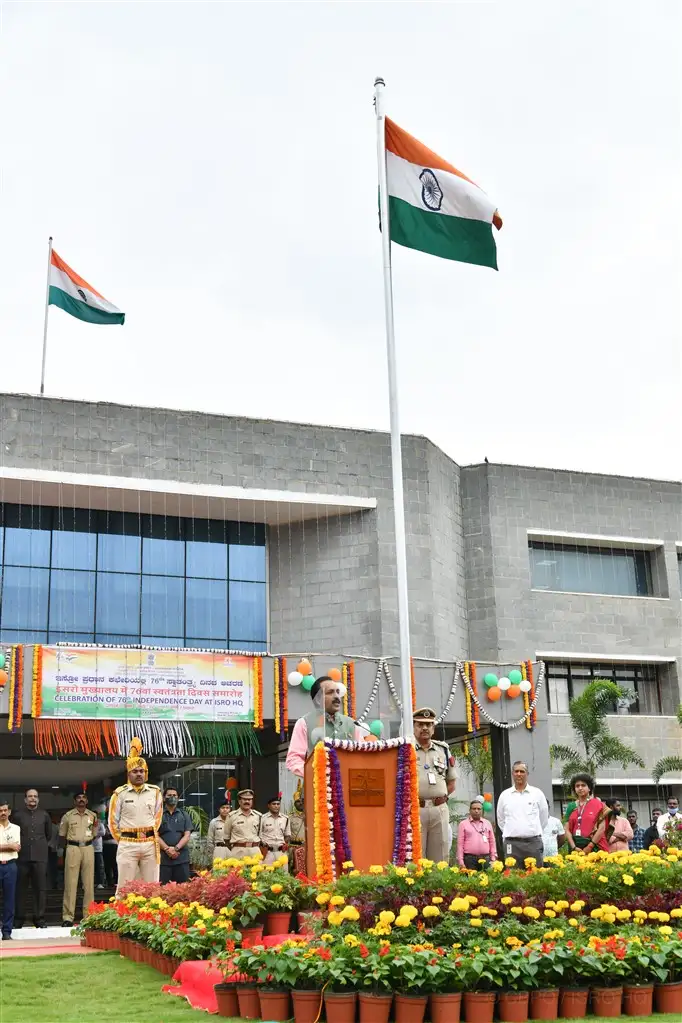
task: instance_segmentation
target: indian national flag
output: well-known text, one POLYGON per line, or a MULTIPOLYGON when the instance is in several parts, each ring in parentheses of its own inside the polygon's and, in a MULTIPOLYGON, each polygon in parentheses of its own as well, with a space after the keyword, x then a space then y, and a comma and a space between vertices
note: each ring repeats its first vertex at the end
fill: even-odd
POLYGON ((465 175, 390 120, 385 118, 385 135, 391 240, 401 245, 453 260, 497 268, 496 247, 491 227, 501 228, 502 222, 494 204, 480 188, 465 175))
POLYGON ((107 300, 63 261, 56 252, 52 249, 49 282, 49 304, 57 306, 78 319, 91 323, 102 324, 124 324, 125 314, 107 300))

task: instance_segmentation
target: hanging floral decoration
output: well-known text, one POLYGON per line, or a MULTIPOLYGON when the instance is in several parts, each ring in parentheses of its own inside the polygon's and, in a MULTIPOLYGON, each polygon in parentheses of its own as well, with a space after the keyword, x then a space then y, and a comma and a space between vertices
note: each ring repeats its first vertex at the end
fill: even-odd
POLYGON ((288 732, 288 701, 287 668, 286 657, 278 656, 273 659, 274 683, 274 717, 275 729, 282 743, 286 740, 288 732))
POLYGON ((348 831, 342 780, 338 754, 335 748, 329 747, 327 751, 328 807, 334 835, 335 867, 338 875, 342 872, 344 862, 352 861, 352 855, 348 831))
POLYGON ((42 713, 42 696, 43 674, 43 646, 37 643, 33 648, 32 671, 32 691, 31 712, 32 718, 39 718, 42 713))
POLYGON ((103 755, 119 756, 123 755, 117 735, 116 722, 103 720, 57 719, 37 717, 34 726, 34 742, 35 750, 38 755, 51 756, 82 752, 91 755, 103 755))
POLYGON ((328 757, 323 743, 318 743, 313 750, 313 796, 314 818, 314 846, 315 872, 320 884, 329 883, 335 879, 335 854, 333 844, 334 840, 330 820, 331 809, 327 790, 328 757))
MULTIPOLYGON (((480 701, 477 695, 473 692, 470 681, 465 671, 464 678, 464 683, 474 705, 492 726, 505 730, 512 730, 522 725, 528 726, 528 720, 532 720, 545 680, 546 671, 544 662, 538 662, 538 675, 537 686, 532 683, 528 695, 532 696, 527 711, 518 720, 511 722, 500 721, 492 717, 486 708, 480 701)), ((530 661, 525 663, 527 672, 530 661)), ((520 685, 524 686, 524 679, 520 685)), ((532 676, 532 663, 530 666, 532 676)))
POLYGON ((394 837, 392 861, 394 865, 403 866, 407 863, 415 861, 414 850, 418 850, 418 857, 421 853, 421 825, 420 820, 416 752, 414 744, 405 742, 400 747, 398 753, 398 769, 397 774, 394 837))
MULTIPOLYGON (((465 703, 467 732, 468 734, 473 733, 474 729, 473 720, 473 704, 469 684, 465 685, 465 703)), ((467 682, 467 684, 470 680, 470 667, 469 662, 465 662, 464 667, 464 676, 467 682)))
POLYGON ((254 700, 254 729, 263 729, 263 669, 261 656, 255 656, 253 662, 254 700))
POLYGON ((344 662, 342 666, 342 681, 346 690, 343 700, 343 713, 355 719, 357 714, 355 675, 355 665, 353 661, 348 662, 344 662))
POLYGON ((480 714, 478 700, 478 691, 476 665, 476 662, 469 662, 469 676, 473 698, 474 705, 473 708, 473 719, 474 729, 476 732, 480 730, 480 714))
POLYGON ((525 717, 525 725, 528 730, 532 731, 537 722, 536 697, 536 693, 533 678, 533 670, 532 661, 528 660, 520 665, 522 675, 524 683, 531 683, 528 690, 524 684, 522 692, 525 717))
POLYGON ((417 708, 416 682, 415 673, 414 658, 411 656, 410 661, 411 691, 412 705, 413 713, 417 708))
POLYGON ((15 732, 21 729, 23 714, 23 683, 24 649, 22 644, 16 644, 11 647, 9 681, 8 728, 9 732, 15 732))

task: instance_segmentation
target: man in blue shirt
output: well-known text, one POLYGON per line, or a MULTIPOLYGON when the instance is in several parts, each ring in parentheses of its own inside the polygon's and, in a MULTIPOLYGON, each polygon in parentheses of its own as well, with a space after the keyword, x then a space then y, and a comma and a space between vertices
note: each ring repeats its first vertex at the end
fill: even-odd
POLYGON ((630 851, 636 853, 642 851, 644 847, 645 830, 637 825, 637 812, 631 809, 627 814, 627 818, 632 828, 633 834, 633 838, 628 844, 630 851))
POLYGON ((189 881, 190 862, 188 845, 192 829, 192 821, 186 810, 178 808, 178 791, 173 788, 167 788, 164 794, 164 809, 158 835, 160 850, 160 883, 165 884, 172 881, 179 883, 189 881))

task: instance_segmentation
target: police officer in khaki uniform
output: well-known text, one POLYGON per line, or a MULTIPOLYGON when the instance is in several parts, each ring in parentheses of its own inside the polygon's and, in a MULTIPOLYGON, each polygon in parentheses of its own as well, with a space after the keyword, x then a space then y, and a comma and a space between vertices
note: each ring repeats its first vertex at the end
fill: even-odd
POLYGON ((422 841, 422 856, 434 861, 447 861, 449 856, 449 824, 448 795, 454 791, 456 774, 455 763, 447 744, 433 739, 435 729, 436 713, 433 708, 425 707, 415 711, 414 718, 422 841))
POLYGON ((239 809, 230 813, 224 826, 224 834, 230 850, 229 855, 238 859, 257 855, 260 851, 260 829, 261 813, 253 809, 254 793, 252 789, 245 789, 238 792, 239 809))
POLYGON ((289 849, 289 870, 295 874, 305 871, 305 845, 306 837, 303 794, 300 782, 294 794, 293 805, 293 810, 289 817, 290 836, 289 849))
POLYGON ((160 787, 147 783, 148 771, 147 764, 142 755, 142 744, 139 738, 133 738, 127 760, 128 783, 117 788, 111 798, 109 809, 109 829, 114 839, 118 842, 117 861, 118 876, 117 895, 124 885, 135 879, 159 882, 159 846, 157 836, 163 812, 163 801, 160 787))
POLYGON ((207 850, 212 861, 229 857, 228 841, 226 841, 225 834, 227 819, 230 813, 230 803, 224 803, 219 808, 219 812, 218 816, 212 819, 209 825, 207 836, 207 850))
MULTIPOLYGON (((281 813, 281 792, 275 797, 271 798, 268 802, 268 811, 261 817, 260 830, 260 842, 265 864, 272 864, 286 852, 291 837, 289 817, 281 813)), ((282 868, 288 872, 288 864, 282 868)))
POLYGON ((94 865, 95 861, 93 843, 97 828, 97 815, 87 808, 88 802, 85 791, 74 795, 75 807, 63 815, 60 822, 59 833, 61 844, 65 846, 64 873, 64 891, 62 917, 62 926, 71 928, 74 924, 77 896, 78 881, 80 876, 83 892, 83 916, 94 899, 94 865))

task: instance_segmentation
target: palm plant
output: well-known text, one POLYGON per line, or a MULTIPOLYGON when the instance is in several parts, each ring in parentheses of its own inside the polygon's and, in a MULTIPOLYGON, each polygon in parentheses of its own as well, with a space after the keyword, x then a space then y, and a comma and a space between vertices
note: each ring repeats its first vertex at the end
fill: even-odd
POLYGON ((476 785, 477 793, 483 795, 488 782, 492 782, 493 772, 492 752, 490 746, 486 749, 482 740, 480 739, 475 741, 471 740, 468 743, 468 748, 465 754, 460 746, 453 747, 451 752, 466 774, 474 778, 476 785))
MULTIPOLYGON (((654 782, 658 785, 662 776, 667 773, 672 772, 682 772, 682 756, 669 756, 663 758, 656 763, 652 771, 652 775, 654 782)), ((677 715, 680 725, 682 725, 682 703, 678 708, 677 715)))
POLYGON ((204 836, 208 833, 209 820, 207 812, 200 806, 196 805, 187 805, 184 808, 190 817, 195 831, 197 831, 200 837, 204 836))
POLYGON ((584 772, 596 777, 600 769, 615 763, 620 764, 623 769, 633 764, 641 768, 646 766, 636 750, 621 740, 610 731, 605 719, 615 703, 621 700, 631 701, 636 697, 634 693, 609 680, 596 679, 587 685, 580 696, 572 700, 569 706, 569 714, 576 738, 576 746, 553 744, 549 747, 552 761, 563 761, 562 778, 566 785, 575 773, 584 772))

